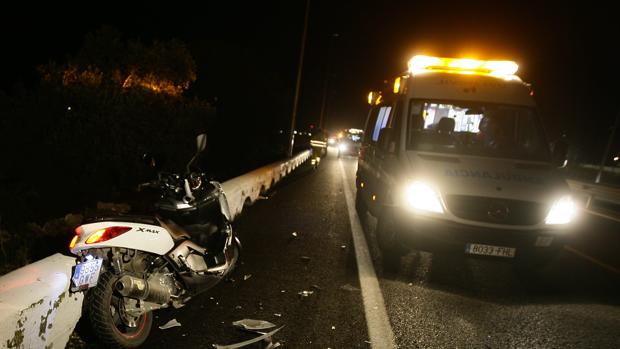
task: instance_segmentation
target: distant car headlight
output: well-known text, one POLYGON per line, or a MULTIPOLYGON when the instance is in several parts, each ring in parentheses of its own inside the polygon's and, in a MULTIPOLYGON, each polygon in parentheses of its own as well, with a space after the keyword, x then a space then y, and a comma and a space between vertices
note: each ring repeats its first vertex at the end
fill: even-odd
POLYGON ((335 139, 333 138, 329 138, 328 140, 328 144, 331 145, 335 144, 335 139))
POLYGON ((439 213, 444 213, 438 192, 437 192, 430 186, 422 182, 416 181, 406 186, 404 198, 405 200, 405 204, 408 209, 425 211, 439 213))
POLYGON ((348 147, 346 144, 340 144, 338 147, 339 151, 343 152, 347 151, 348 147))
POLYGON ((545 223, 549 225, 554 225, 567 224, 571 222, 574 218, 577 212, 577 208, 575 203, 570 196, 564 196, 555 202, 552 206, 550 210, 545 219, 545 223))

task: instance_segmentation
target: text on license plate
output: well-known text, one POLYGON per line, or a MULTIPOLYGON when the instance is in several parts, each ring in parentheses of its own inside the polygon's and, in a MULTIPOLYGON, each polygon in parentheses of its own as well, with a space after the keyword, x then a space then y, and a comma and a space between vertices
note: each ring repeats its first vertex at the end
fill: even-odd
POLYGON ((515 256, 516 248, 479 244, 475 244, 471 243, 466 245, 465 252, 469 254, 483 255, 503 257, 512 258, 515 256))
POLYGON ((74 285, 73 289, 77 290, 81 290, 96 286, 97 284, 102 263, 102 259, 96 258, 76 265, 72 278, 73 285, 74 285))

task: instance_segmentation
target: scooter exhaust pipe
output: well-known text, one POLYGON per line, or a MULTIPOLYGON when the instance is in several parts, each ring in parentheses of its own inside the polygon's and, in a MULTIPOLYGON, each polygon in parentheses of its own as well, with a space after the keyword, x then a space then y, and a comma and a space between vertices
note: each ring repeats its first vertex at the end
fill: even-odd
POLYGON ((154 281, 148 281, 128 275, 124 275, 115 283, 116 290, 122 295, 126 297, 138 299, 159 304, 164 304, 170 301, 171 297, 171 291, 169 288, 154 281))

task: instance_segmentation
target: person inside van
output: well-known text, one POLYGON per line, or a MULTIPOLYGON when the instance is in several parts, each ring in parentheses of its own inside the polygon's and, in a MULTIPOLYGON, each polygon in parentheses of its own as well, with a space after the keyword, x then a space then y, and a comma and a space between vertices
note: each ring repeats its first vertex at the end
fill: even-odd
POLYGON ((501 122, 497 116, 486 114, 481 120, 479 126, 479 131, 476 138, 479 143, 484 147, 497 149, 498 148, 502 148, 506 146, 508 140, 504 131, 504 126, 501 122))

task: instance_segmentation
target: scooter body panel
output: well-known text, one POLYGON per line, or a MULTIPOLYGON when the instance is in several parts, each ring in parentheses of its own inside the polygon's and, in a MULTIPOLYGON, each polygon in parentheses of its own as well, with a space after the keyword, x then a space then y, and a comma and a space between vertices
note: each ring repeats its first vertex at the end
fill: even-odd
POLYGON ((141 223, 118 221, 105 221, 81 225, 79 228, 81 232, 77 242, 71 250, 71 253, 78 255, 82 250, 115 247, 134 249, 159 255, 166 255, 174 246, 174 242, 169 232, 164 227, 141 223), (86 243, 89 237, 101 230, 110 227, 127 227, 132 229, 118 236, 102 242, 94 243, 86 243))

